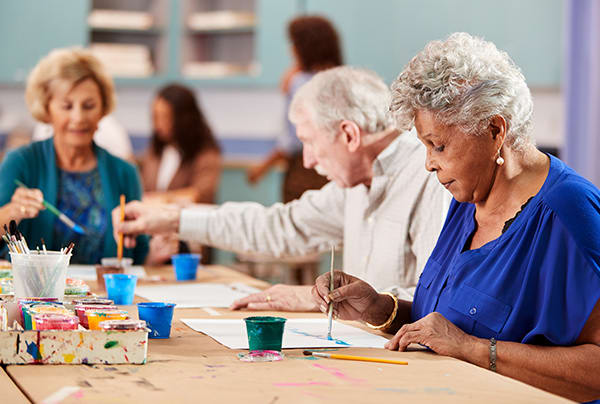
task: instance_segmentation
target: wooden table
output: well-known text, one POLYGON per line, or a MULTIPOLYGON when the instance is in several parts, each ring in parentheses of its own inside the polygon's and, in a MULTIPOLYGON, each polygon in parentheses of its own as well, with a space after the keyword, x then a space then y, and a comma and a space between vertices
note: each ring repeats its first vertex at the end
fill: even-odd
MULTIPOLYGON (((7 366, 7 372, 29 398, 35 402, 42 402, 53 396, 65 396, 61 403, 95 402, 100 403, 150 402, 255 403, 323 403, 342 402, 346 403, 426 402, 503 403, 568 402, 566 400, 522 383, 461 361, 424 351, 394 352, 378 349, 347 348, 344 353, 400 359, 410 362, 408 366, 307 358, 302 355, 302 350, 285 350, 285 359, 279 362, 261 363, 248 363, 237 360, 238 350, 230 350, 203 334, 195 332, 178 320, 182 318, 206 318, 210 315, 202 309, 176 309, 171 338, 164 340, 149 340, 148 363, 144 365, 47 365, 7 366)), ((198 282, 228 282, 241 281, 257 287, 267 287, 264 282, 256 280, 227 268, 214 266, 199 274, 198 282)), ((232 312, 225 309, 216 309, 220 314, 219 318, 241 318, 252 315, 248 312, 232 312)), ((322 317, 320 313, 268 313, 288 317, 322 317)), ((151 270, 150 274, 173 280, 172 270, 151 270)), ((134 314, 136 309, 132 306, 129 310, 134 314)))

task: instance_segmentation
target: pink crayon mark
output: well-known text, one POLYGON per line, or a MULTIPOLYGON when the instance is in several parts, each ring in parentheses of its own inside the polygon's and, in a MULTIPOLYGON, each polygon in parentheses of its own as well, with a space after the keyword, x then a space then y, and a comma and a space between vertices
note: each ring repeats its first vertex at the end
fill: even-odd
POLYGON ((333 376, 348 382, 357 383, 361 383, 366 381, 363 379, 356 379, 349 376, 342 372, 341 370, 334 368, 327 367, 323 365, 316 363, 312 365, 314 366, 325 371, 333 376))
POLYGON ((301 382, 293 383, 295 382, 283 383, 274 383, 273 385, 277 387, 297 387, 312 386, 316 385, 329 386, 332 384, 328 382, 324 382, 316 381, 314 382, 301 382))

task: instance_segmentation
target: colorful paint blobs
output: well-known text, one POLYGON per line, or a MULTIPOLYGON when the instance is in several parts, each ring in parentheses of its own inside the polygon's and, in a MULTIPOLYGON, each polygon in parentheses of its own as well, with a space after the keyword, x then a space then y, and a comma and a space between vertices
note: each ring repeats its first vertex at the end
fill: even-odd
POLYGON ((40 355, 38 347, 36 343, 34 342, 27 342, 26 340, 27 348, 27 352, 36 360, 37 360, 41 359, 41 355, 40 355))
POLYGON ((66 363, 72 363, 75 357, 75 355, 73 354, 62 354, 63 358, 66 363))
POLYGON ((105 343, 104 347, 105 349, 109 349, 115 347, 119 345, 119 342, 117 341, 109 341, 105 343))

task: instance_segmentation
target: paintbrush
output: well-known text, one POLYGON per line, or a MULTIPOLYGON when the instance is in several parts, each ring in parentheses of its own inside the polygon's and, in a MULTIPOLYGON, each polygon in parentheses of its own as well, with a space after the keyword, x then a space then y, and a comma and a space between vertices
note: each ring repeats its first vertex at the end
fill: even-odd
MULTIPOLYGON (((85 234, 84 228, 77 224, 54 206, 48 202, 44 198, 42 203, 51 213, 57 216, 60 221, 61 221, 70 228, 77 233, 81 234, 85 234)), ((14 181, 17 185, 21 187, 28 188, 24 183, 16 179, 14 181)))
MULTIPOLYGON (((119 236, 118 240, 117 249, 117 257, 119 261, 120 265, 122 260, 123 254, 123 250, 124 234, 120 231, 118 235, 119 236)), ((125 202, 126 202, 124 194, 120 194, 120 220, 121 224, 124 220, 125 216, 125 202)))
MULTIPOLYGON (((334 246, 335 245, 331 244, 331 249, 330 272, 330 294, 333 290, 334 286, 334 274, 333 270, 334 266, 334 246)), ((331 332, 332 328, 333 308, 333 303, 330 299, 328 310, 328 332, 327 337, 330 341, 332 339, 331 332)))
POLYGON ((322 352, 316 352, 304 350, 303 353, 306 356, 311 356, 335 359, 349 360, 358 361, 372 362, 383 363, 404 365, 408 365, 408 362, 404 361, 393 360, 387 359, 356 356, 340 354, 333 354, 322 352))

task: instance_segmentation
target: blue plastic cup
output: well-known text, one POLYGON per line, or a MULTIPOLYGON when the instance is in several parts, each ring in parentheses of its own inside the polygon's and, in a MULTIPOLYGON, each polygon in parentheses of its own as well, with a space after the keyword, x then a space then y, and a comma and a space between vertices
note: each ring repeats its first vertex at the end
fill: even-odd
POLYGON ((109 299, 113 300, 115 305, 130 305, 133 303, 135 287, 137 282, 137 276, 128 274, 104 274, 105 285, 108 296, 109 299))
POLYGON ((171 257, 174 268, 177 281, 196 280, 197 269, 199 264, 200 256, 199 254, 176 254, 171 257))
POLYGON ((150 329, 149 338, 162 339, 170 338, 171 325, 175 303, 151 302, 137 303, 139 319, 145 321, 149 329, 150 329))

